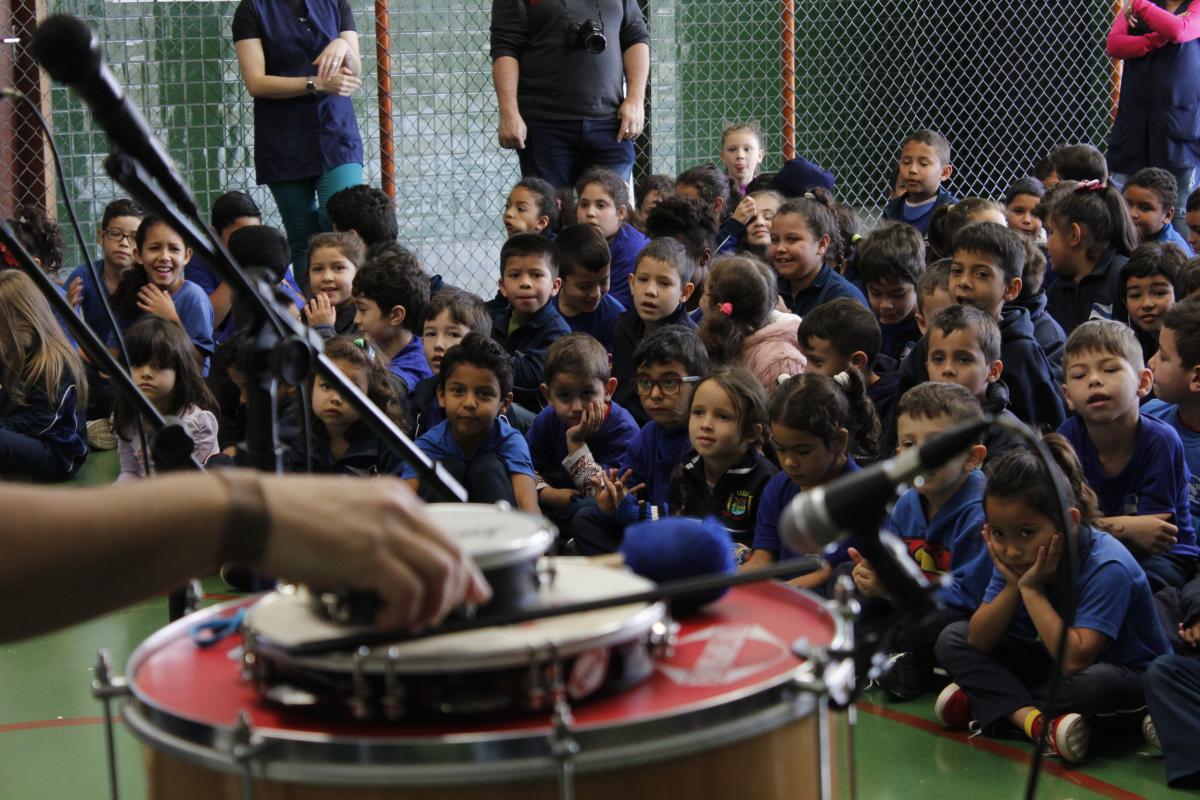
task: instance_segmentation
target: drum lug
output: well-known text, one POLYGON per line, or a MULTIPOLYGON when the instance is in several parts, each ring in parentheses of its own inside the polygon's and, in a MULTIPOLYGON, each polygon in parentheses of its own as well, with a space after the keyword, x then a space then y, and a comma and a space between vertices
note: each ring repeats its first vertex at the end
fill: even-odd
POLYGON ((539 588, 548 588, 554 586, 558 572, 556 560, 552 558, 543 558, 539 560, 536 566, 536 580, 539 588))
POLYGON ((264 682, 263 665, 258 656, 258 639, 254 631, 247 627, 243 631, 243 637, 241 663, 241 675, 244 680, 252 684, 255 690, 261 693, 264 688, 264 682))
POLYGON ((352 690, 353 694, 349 702, 351 712, 355 719, 366 720, 372 718, 372 711, 370 694, 368 682, 364 667, 367 659, 370 655, 370 648, 363 646, 356 651, 353 661, 352 690))
POLYGON ((189 581, 185 590, 184 599, 184 615, 192 614, 200 609, 202 603, 206 596, 202 586, 200 580, 192 577, 189 581))
POLYGON ((401 719, 406 713, 405 684, 397 678, 396 667, 400 660, 399 648, 393 647, 388 649, 385 669, 384 692, 380 702, 383 715, 389 721, 395 721, 401 719))
POLYGON ((554 707, 550 737, 550 749, 557 766, 557 777, 559 789, 559 800, 574 800, 574 781, 575 759, 580 750, 580 746, 573 733, 574 718, 567 696, 562 674, 562 666, 555 648, 552 654, 553 661, 551 667, 552 681, 551 690, 554 700, 554 707))
POLYGON ((118 800, 119 794, 113 725, 112 704, 113 699, 129 696, 131 691, 125 678, 112 675, 111 658, 106 648, 99 651, 91 688, 93 696, 101 701, 103 709, 107 767, 109 780, 109 792, 111 800, 118 800))
POLYGON ((680 625, 672 620, 664 619, 653 624, 647 632, 645 640, 649 655, 655 660, 664 660, 673 656, 678 639, 680 625))
POLYGON ((546 674, 545 660, 540 657, 536 648, 530 646, 529 651, 528 668, 525 680, 526 688, 526 708, 531 711, 539 711, 546 707, 547 703, 548 689, 545 678, 546 674))
POLYGON ((253 768, 259 757, 269 744, 253 731, 249 715, 244 709, 238 712, 237 721, 232 733, 232 744, 230 752, 233 762, 241 767, 243 783, 243 800, 254 800, 255 794, 253 768))

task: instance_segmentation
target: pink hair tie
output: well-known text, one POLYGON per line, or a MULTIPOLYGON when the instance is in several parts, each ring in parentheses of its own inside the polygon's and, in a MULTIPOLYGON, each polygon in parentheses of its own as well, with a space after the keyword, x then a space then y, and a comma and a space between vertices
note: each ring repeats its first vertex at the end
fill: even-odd
POLYGON ((719 304, 718 309, 725 315, 731 317, 733 312, 733 307, 732 303, 728 302, 723 303, 719 304))
POLYGON ((1086 181, 1081 181, 1076 185, 1075 192, 1090 191, 1100 191, 1106 188, 1106 182, 1099 180, 1094 179, 1086 181))

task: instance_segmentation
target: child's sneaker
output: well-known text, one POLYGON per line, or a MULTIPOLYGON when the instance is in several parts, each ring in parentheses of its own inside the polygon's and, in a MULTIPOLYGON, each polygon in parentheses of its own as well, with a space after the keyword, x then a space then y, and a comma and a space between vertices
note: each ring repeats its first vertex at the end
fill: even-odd
POLYGON ((86 427, 88 444, 95 450, 111 450, 117 448, 117 439, 108 419, 100 418, 87 422, 86 427))
POLYGON ((1142 733, 1145 740, 1149 745, 1160 751, 1162 748, 1154 723, 1150 715, 1147 712, 1142 721, 1142 733))
MULTIPOLYGON (((1077 713, 1071 713, 1057 717, 1050 722, 1051 726, 1046 738, 1050 751, 1069 763, 1080 763, 1085 760, 1090 742, 1090 729, 1085 719, 1077 713)), ((1045 716, 1037 721, 1044 724, 1045 716)), ((1035 736, 1040 736, 1040 731, 1035 731, 1035 736)))
POLYGON ((923 683, 920 669, 916 655, 908 651, 893 653, 882 665, 882 673, 878 680, 878 685, 898 700, 913 700, 923 692, 923 683))
POLYGON ((935 702, 934 712, 939 721, 945 726, 958 729, 968 729, 973 719, 973 715, 968 696, 957 684, 952 682, 947 685, 938 696, 935 702))

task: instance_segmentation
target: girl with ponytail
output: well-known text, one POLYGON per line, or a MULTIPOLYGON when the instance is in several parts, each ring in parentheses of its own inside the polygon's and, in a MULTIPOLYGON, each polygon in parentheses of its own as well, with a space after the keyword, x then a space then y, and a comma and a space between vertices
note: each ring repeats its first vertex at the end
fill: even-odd
POLYGON ((700 306, 703 316, 698 333, 714 365, 743 365, 751 371, 770 396, 782 378, 804 372, 806 361, 797 344, 797 331, 801 320, 797 315, 773 311, 777 296, 766 274, 749 257, 727 256, 717 259, 711 266, 700 306))
MULTIPOLYGON (((798 493, 829 482, 840 476, 860 470, 856 458, 874 457, 879 429, 879 423, 860 376, 855 371, 846 371, 833 378, 813 373, 792 376, 778 388, 769 406, 770 438, 782 470, 767 483, 760 503, 751 555, 742 569, 753 569, 797 556, 779 539, 778 524, 781 513, 798 493)), ((846 542, 834 552, 823 554, 821 569, 793 580, 793 584, 810 589, 822 589, 836 565, 849 560, 847 549, 852 543, 846 542)))
POLYGON ((951 624, 938 639, 935 655, 953 679, 935 703, 935 712, 945 725, 964 728, 975 720, 986 733, 1013 726, 1037 742, 1043 734, 1050 751, 1071 763, 1085 760, 1090 738, 1087 718, 1143 706, 1142 677, 1147 665, 1169 649, 1145 575, 1125 546, 1107 533, 1090 527, 1098 516, 1096 497, 1084 480, 1079 461, 1067 440, 1053 433, 1043 439, 1055 462, 1049 466, 1026 448, 1014 448, 995 458, 988 466, 984 535, 994 566, 982 603, 969 622, 951 624), (1054 706, 1047 705, 1048 671, 1055 661, 1062 674, 1054 706), (1067 526, 1063 530, 1054 476, 1066 482, 1067 526), (1064 636, 1064 611, 1072 594, 1078 601, 1064 636), (1072 573, 1068 556, 1073 544, 1078 553, 1078 570, 1072 573))
POLYGON ((1075 327, 1090 319, 1104 318, 1127 322, 1120 271, 1137 244, 1137 235, 1121 193, 1114 186, 1093 179, 1049 191, 1039 206, 1047 238, 1047 251, 1056 279, 1047 287, 1048 311, 1061 324, 1067 337, 1075 327))
POLYGON ((836 215, 836 204, 827 190, 818 187, 799 198, 789 200, 780 207, 772 221, 771 238, 771 251, 772 262, 781 280, 782 293, 789 310, 801 316, 820 304, 839 297, 850 296, 867 306, 866 298, 858 288, 829 265, 842 263, 842 242, 836 215))

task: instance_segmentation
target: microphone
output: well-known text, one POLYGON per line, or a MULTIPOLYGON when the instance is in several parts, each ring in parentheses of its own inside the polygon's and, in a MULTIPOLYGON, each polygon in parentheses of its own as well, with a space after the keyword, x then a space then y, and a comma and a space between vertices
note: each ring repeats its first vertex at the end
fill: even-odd
POLYGON ((55 80, 73 88, 90 108, 98 124, 108 135, 113 146, 123 151, 143 165, 181 211, 192 217, 199 216, 196 203, 172 160, 151 132, 148 125, 108 67, 95 32, 83 21, 71 15, 51 15, 34 30, 32 46, 35 59, 55 80))
POLYGON ((829 545, 847 538, 852 530, 864 524, 876 525, 879 512, 902 485, 909 483, 921 474, 937 469, 978 441, 980 434, 994 423, 990 414, 981 419, 963 422, 935 436, 920 446, 855 473, 839 478, 826 485, 813 488, 795 497, 784 511, 779 523, 780 534, 789 548, 796 552, 819 552, 829 545))

